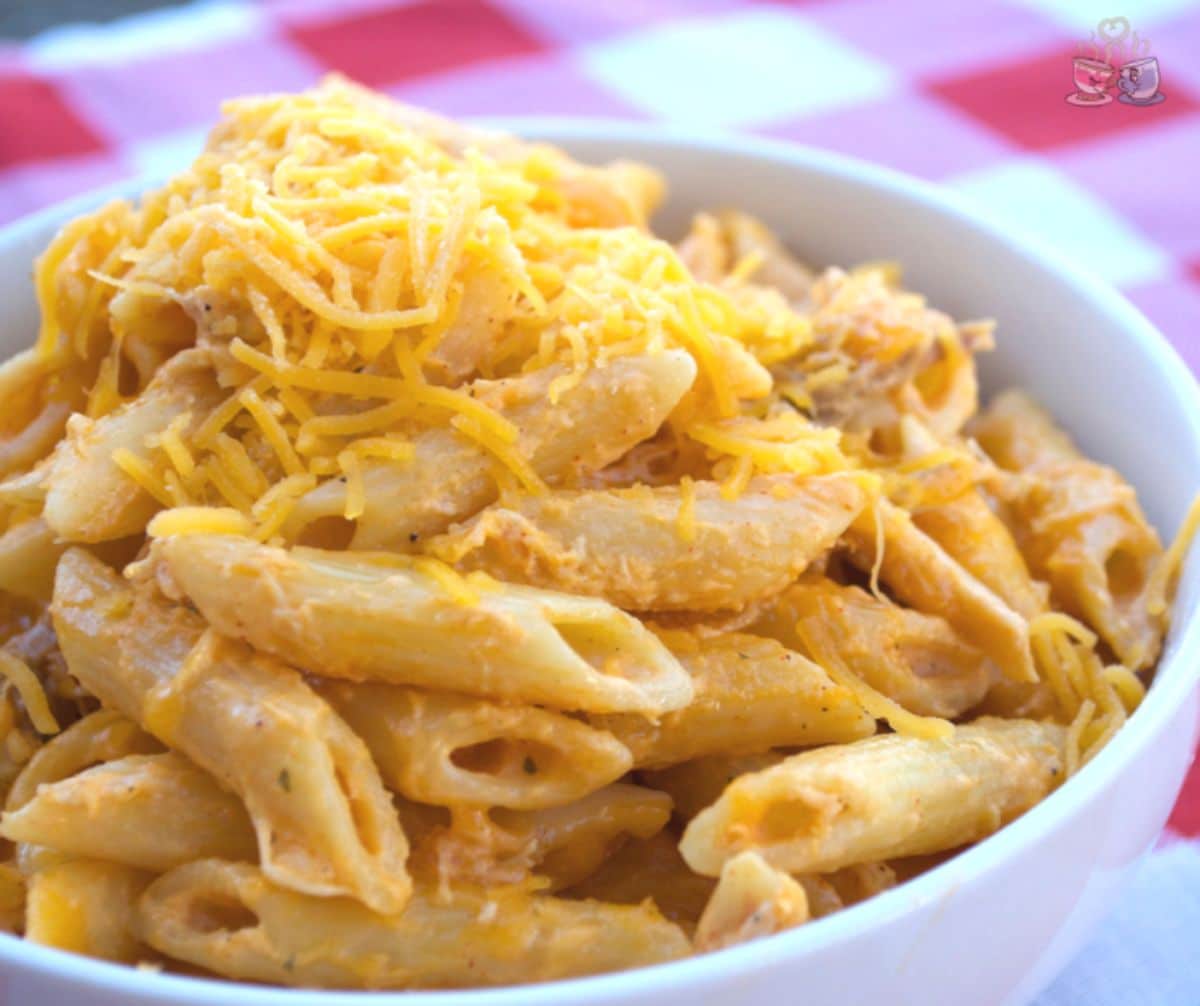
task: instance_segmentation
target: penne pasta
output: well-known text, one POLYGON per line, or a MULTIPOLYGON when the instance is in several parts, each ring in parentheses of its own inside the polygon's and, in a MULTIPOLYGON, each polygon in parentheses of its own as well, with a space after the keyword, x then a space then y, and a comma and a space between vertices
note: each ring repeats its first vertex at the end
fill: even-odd
POLYGON ((667 961, 686 955, 690 947, 682 932, 649 905, 625 906, 529 895, 518 890, 454 889, 443 895, 418 890, 402 913, 383 917, 346 898, 314 898, 275 886, 253 866, 209 860, 193 863, 166 874, 150 887, 138 906, 139 931, 149 944, 165 954, 232 978, 307 987, 396 989, 537 982, 667 961))
POLYGON ((1017 681, 1034 681, 1037 677, 1032 658, 1027 622, 951 558, 934 541, 916 527, 908 513, 883 498, 876 503, 878 515, 865 510, 851 526, 846 536, 851 558, 862 570, 871 571, 878 565, 879 577, 898 599, 919 611, 944 618, 964 640, 990 656, 1005 675, 1017 681), (877 554, 877 519, 882 527, 882 556, 877 554))
POLYGON ((1151 610, 1150 597, 1154 571, 1163 558, 1162 544, 1140 508, 1135 491, 1115 470, 1082 458, 1066 434, 1057 428, 1048 414, 1022 392, 1010 391, 998 397, 972 428, 980 443, 998 464, 1021 475, 1011 491, 1019 543, 1032 569, 1049 581, 1056 605, 1084 619, 1109 645, 1123 663, 1135 670, 1150 666, 1160 650, 1166 624, 1161 612, 1151 610))
POLYGON ((1080 455, 1069 435, 1056 425, 1052 417, 1029 394, 1014 388, 996 395, 985 410, 974 420, 969 431, 990 458, 1000 467, 1009 471, 1022 471, 1077 460, 1080 455))
POLYGON ((596 871, 628 838, 649 838, 664 829, 671 815, 671 800, 665 794, 630 784, 615 783, 569 804, 532 811, 466 808, 453 808, 451 825, 429 832, 426 843, 414 852, 414 873, 440 885, 449 883, 516 884, 526 882, 532 873, 552 891, 574 886, 596 871))
POLYGON ((794 878, 804 888, 811 918, 819 919, 848 907, 829 877, 816 874, 798 874, 794 878))
POLYGON ((1050 609, 1047 586, 1033 578, 1017 545, 1007 527, 987 503, 980 491, 971 489, 954 499, 940 505, 923 507, 912 515, 914 524, 934 541, 968 572, 1004 602, 1009 608, 1028 621, 1050 609))
POLYGON ((205 630, 202 619, 189 610, 171 605, 145 587, 135 592, 101 563, 80 550, 70 550, 60 562, 53 611, 61 647, 73 674, 105 703, 122 711, 208 772, 242 799, 255 827, 263 869, 277 882, 314 895, 352 895, 378 911, 398 911, 411 889, 404 865, 408 845, 365 746, 291 668, 205 630))
POLYGON ((436 560, 411 561, 401 557, 363 557, 311 549, 284 551, 237 537, 196 534, 162 540, 154 548, 167 576, 217 630, 325 676, 441 688, 451 684, 458 691, 498 699, 543 704, 562 709, 659 713, 684 706, 692 697, 691 679, 665 647, 641 623, 603 601, 494 582, 464 582, 436 560))
POLYGON ((697 482, 686 499, 680 486, 601 491, 567 491, 523 497, 507 505, 489 507, 472 520, 429 544, 430 552, 465 570, 482 570, 503 580, 603 598, 629 611, 705 611, 740 608, 780 591, 833 545, 866 502, 854 475, 839 474, 798 480, 784 475, 756 478, 736 500, 724 499, 716 482, 697 482))
POLYGON ((124 451, 134 459, 146 460, 152 453, 145 439, 164 430, 173 419, 187 414, 195 427, 223 396, 208 363, 208 353, 198 349, 178 354, 160 370, 148 388, 136 400, 95 421, 77 413, 68 424, 66 437, 58 446, 46 477, 45 521, 58 537, 67 541, 89 543, 108 541, 142 532, 151 516, 163 505, 114 461, 114 452, 124 451))
POLYGON ((621 904, 636 905, 650 899, 664 916, 690 933, 694 930, 715 886, 715 880, 693 872, 683 860, 678 850, 678 837, 665 828, 646 839, 632 838, 579 883, 560 893, 564 897, 590 899, 621 904))
POLYGON ((808 921, 810 914, 805 888, 797 881, 768 864, 756 851, 748 850, 731 857, 723 864, 716 887, 699 921, 694 940, 697 951, 708 952, 777 933, 808 921))
POLYGON ((52 594, 55 570, 59 558, 66 547, 40 516, 14 524, 0 535, 0 589, 16 596, 42 603, 48 602, 52 594))
POLYGON ((47 847, 72 858, 97 860, 161 872, 196 859, 215 858, 256 861, 255 832, 240 801, 180 755, 171 753, 131 755, 94 766, 61 781, 40 785, 32 798, 0 819, 0 835, 11 841, 47 847))
POLYGON ((729 265, 734 268, 748 260, 759 262, 750 274, 755 284, 776 290, 792 305, 802 305, 806 302, 815 278, 814 272, 793 256, 774 233, 760 220, 750 214, 734 210, 723 210, 716 216, 729 251, 729 265))
POLYGON ((162 750, 161 744, 132 721, 114 710, 100 709, 80 719, 36 751, 14 783, 5 802, 5 810, 10 812, 20 809, 33 799, 41 787, 49 786, 76 775, 95 765, 124 758, 130 755, 156 753, 162 750))
MULTIPOLYGON (((934 435, 943 440, 957 436, 979 407, 978 380, 974 357, 963 344, 961 338, 942 341, 936 348, 936 358, 896 391, 894 398, 901 415, 917 417, 934 435)), ((987 338, 990 347, 990 331, 987 338)))
POLYGON ((328 681, 315 685, 318 691, 366 743, 385 783, 412 800, 430 804, 531 809, 566 804, 617 780, 629 770, 633 762, 629 751, 609 734, 563 714, 530 706, 506 705, 459 695, 378 684, 328 681))
MULTIPOLYGON (((846 867, 828 874, 799 874, 794 878, 806 891, 811 918, 817 919, 834 913, 892 888, 899 882, 897 872, 892 864, 883 862, 867 862, 846 867)), ((934 857, 919 857, 909 860, 899 860, 895 862, 904 865, 929 860, 934 857)))
POLYGON ((25 938, 35 943, 111 961, 131 963, 153 956, 134 932, 134 916, 139 897, 153 878, 150 873, 122 864, 76 859, 52 864, 36 871, 28 880, 24 929, 25 938))
POLYGON ((778 764, 788 756, 783 751, 765 751, 760 753, 740 755, 714 754, 680 763, 663 769, 642 771, 638 775, 645 785, 668 794, 672 799, 676 816, 684 821, 688 821, 719 798, 728 785, 740 776, 761 771, 778 764))
POLYGON ((832 887, 842 905, 853 905, 895 887, 898 882, 897 873, 893 866, 885 862, 867 862, 854 864, 825 875, 821 878, 832 887))
POLYGON ((61 362, 48 359, 34 348, 29 348, 0 363, 0 399, 6 404, 0 419, 0 479, 27 471, 48 454, 60 438, 69 415, 83 405, 83 383, 75 368, 61 369, 61 362))
POLYGON ((729 633, 710 637, 677 631, 662 636, 691 676, 696 694, 690 705, 652 720, 631 714, 592 717, 591 723, 610 732, 631 751, 637 768, 658 768, 717 753, 742 754, 786 746, 811 746, 852 741, 874 734, 875 722, 849 690, 835 683, 820 666, 775 641, 743 633, 729 633))
POLYGON ((750 628, 803 651, 822 666, 845 666, 873 688, 912 712, 922 716, 957 717, 982 701, 993 679, 990 664, 981 652, 965 644, 942 618, 906 609, 852 586, 842 586, 830 580, 813 578, 801 581, 781 595, 750 628))
MULTIPOLYGON (((550 370, 504 381, 473 384, 472 397, 493 409, 517 427, 516 451, 528 459, 532 472, 551 483, 564 482, 616 460, 632 446, 654 433, 695 379, 696 365, 683 351, 666 351, 656 354, 624 357, 591 371, 552 406, 546 397, 555 373, 550 370)), ((407 461, 371 463, 363 468, 366 507, 356 520, 351 545, 353 549, 406 551, 492 503, 498 495, 492 456, 475 441, 453 430, 438 428, 421 433, 413 439, 413 457, 407 461)), ((345 514, 347 486, 332 479, 300 498, 283 532, 289 540, 304 539, 304 530, 324 518, 341 518, 345 514)))
POLYGON ((863 862, 931 853, 980 840, 1017 817, 1057 787, 1064 777, 1066 730, 1057 724, 986 718, 958 728, 951 739, 929 740, 893 735, 875 737, 846 746, 819 749, 795 755, 770 769, 737 778, 714 804, 691 821, 680 844, 684 858, 692 868, 714 877, 730 857, 752 848, 774 866, 792 873, 825 873, 863 862))

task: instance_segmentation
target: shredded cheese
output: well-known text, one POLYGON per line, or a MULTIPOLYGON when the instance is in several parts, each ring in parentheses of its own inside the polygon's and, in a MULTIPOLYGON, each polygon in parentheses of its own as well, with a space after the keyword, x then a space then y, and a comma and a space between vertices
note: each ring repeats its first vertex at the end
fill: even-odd
POLYGON ((119 448, 112 453, 112 460, 125 474, 164 506, 169 507, 173 505, 174 500, 166 485, 149 462, 126 448, 119 448))
POLYGON ((189 534, 221 534, 247 536, 253 532, 253 526, 241 510, 230 507, 216 507, 194 506, 168 509, 160 512, 153 517, 147 527, 147 533, 152 537, 166 537, 189 534))
POLYGON ((50 708, 48 699, 44 688, 37 676, 25 662, 7 650, 0 648, 0 675, 10 683, 20 697, 32 725, 37 732, 44 735, 56 734, 61 729, 50 708))
POLYGON ((911 712, 867 683, 846 664, 837 647, 829 637, 829 628, 816 618, 802 618, 794 628, 808 653, 828 674, 835 683, 851 692, 865 711, 874 718, 884 720, 898 733, 929 740, 945 739, 953 736, 954 726, 950 721, 940 717, 919 715, 911 712))
POLYGON ((1152 573, 1147 588, 1147 610, 1156 617, 1162 617, 1166 615, 1174 583, 1182 566, 1183 561, 1200 526, 1200 492, 1192 502, 1181 526, 1172 542, 1152 573))
POLYGON ((681 498, 676 520, 677 533, 683 542, 690 544, 695 541, 697 533, 697 525, 695 511, 696 498, 694 481, 690 476, 684 475, 680 481, 680 488, 681 498))
POLYGON ((1081 765, 1084 747, 1083 742, 1083 735, 1086 728, 1091 724, 1096 708, 1095 703, 1089 699, 1083 702, 1068 729, 1065 745, 1065 771, 1068 778, 1074 775, 1081 765))
MULTIPOLYGON (((199 318, 196 337, 211 349, 227 396, 216 408, 151 434, 148 457, 126 451, 113 461, 163 506, 231 507, 245 514, 258 535, 275 532, 298 483, 346 478, 348 514, 362 513, 362 472, 375 463, 403 463, 414 431, 450 424, 491 456, 498 485, 544 490, 511 420, 471 395, 463 382, 445 382, 435 364, 451 344, 474 355, 462 365, 477 377, 508 376, 556 364, 564 368, 548 390, 551 402, 613 357, 682 347, 695 357, 700 375, 672 431, 703 444, 729 496, 739 494, 756 473, 845 470, 837 434, 792 418, 764 416, 750 407, 770 385, 762 364, 781 360, 813 339, 810 322, 746 281, 765 262, 762 251, 746 254, 723 285, 698 282, 671 246, 645 230, 643 208, 630 196, 625 168, 582 168, 548 147, 445 141, 370 93, 333 78, 309 93, 235 100, 194 165, 134 206, 119 202, 65 227, 38 263, 36 284, 42 309, 41 355, 85 358, 102 350, 86 410, 96 418, 121 405, 122 331, 152 344, 167 316, 199 318)), ((178 339, 174 326, 160 341, 178 339)))
POLYGON ((410 558, 411 568, 435 581, 455 603, 467 606, 478 604, 479 597, 472 585, 452 567, 435 558, 426 556, 418 556, 410 558))

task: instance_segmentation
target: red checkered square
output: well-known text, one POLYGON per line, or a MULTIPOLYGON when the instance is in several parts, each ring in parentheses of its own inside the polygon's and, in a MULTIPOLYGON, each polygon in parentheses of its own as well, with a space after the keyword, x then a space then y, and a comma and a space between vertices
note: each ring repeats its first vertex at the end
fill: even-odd
POLYGON ((1200 756, 1189 773, 1168 824, 1168 828, 1177 834, 1191 838, 1200 837, 1200 756))
POLYGON ((102 151, 106 144, 75 113, 50 82, 25 74, 9 72, 0 75, 0 165, 4 166, 33 161, 75 156, 102 151))
POLYGON ((288 36, 329 69, 338 70, 367 85, 380 86, 480 62, 541 51, 543 43, 485 0, 427 0, 419 3, 323 21, 311 21, 288 28, 288 36))
POLYGON ((1066 103, 1066 97, 1073 92, 1073 48, 1066 47, 1021 60, 992 66, 980 71, 925 82, 925 88, 1011 141, 1031 150, 1045 150, 1125 132, 1194 111, 1198 104, 1182 91, 1171 92, 1163 103, 1148 107, 1132 107, 1116 101, 1097 107, 1080 107, 1066 103))

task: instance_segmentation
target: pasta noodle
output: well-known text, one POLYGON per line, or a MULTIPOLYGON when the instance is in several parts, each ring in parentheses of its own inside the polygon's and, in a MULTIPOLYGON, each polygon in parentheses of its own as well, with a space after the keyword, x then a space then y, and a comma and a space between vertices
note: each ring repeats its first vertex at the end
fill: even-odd
POLYGON ((30 800, 0 819, 0 835, 11 841, 40 845, 75 858, 100 860, 160 872, 203 857, 255 860, 257 853, 253 828, 240 801, 180 756, 170 752, 161 754, 133 755, 90 768, 63 781, 41 785, 30 800))
POLYGON ((808 921, 810 915, 806 890, 799 882, 770 866, 755 851, 746 851, 727 860, 723 866, 716 888, 699 921, 694 943, 699 951, 709 951, 769 935, 808 921))
POLYGON ((454 987, 548 980, 670 960, 687 954, 689 946, 681 931, 649 906, 622 906, 530 896, 514 889, 460 890, 445 898, 419 892, 404 914, 380 917, 352 900, 314 898, 274 886, 253 866, 202 860, 168 873, 152 885, 139 905, 138 928, 148 943, 163 953, 236 978, 300 986, 368 988, 454 987))
POLYGON ((329 682, 319 691, 366 742, 386 782, 412 800, 448 806, 463 805, 532 809, 568 803, 618 779, 630 769, 633 760, 627 748, 611 736, 565 715, 529 706, 511 706, 449 694, 384 685, 329 682))
POLYGON ((733 632, 705 639, 677 631, 664 636, 692 678, 697 695, 685 709, 668 713, 655 721, 628 714, 592 718, 593 723, 610 731, 630 749, 637 767, 660 767, 716 753, 749 753, 787 745, 815 745, 850 742, 874 733, 875 724, 851 691, 835 683, 821 667, 770 639, 733 632))
POLYGON ((436 560, 415 563, 398 557, 355 558, 331 551, 270 549, 233 536, 190 535, 163 540, 159 551, 168 575, 215 627, 264 650, 330 676, 437 687, 453 671, 458 689, 489 697, 543 703, 565 709, 660 712, 686 705, 692 694, 690 679, 663 645, 637 621, 605 602, 489 581, 467 584, 436 560))
POLYGON ((685 610, 700 611, 742 607, 778 592, 834 544, 863 504, 863 493, 851 475, 833 475, 798 481, 775 475, 753 481, 735 502, 723 499, 716 483, 692 484, 685 534, 679 527, 685 501, 677 487, 550 494, 524 498, 519 508, 491 508, 464 526, 430 544, 433 552, 465 569, 481 569, 501 579, 609 599, 623 607, 643 611, 685 610))
POLYGON ((691 821, 680 847, 687 862, 698 871, 716 876, 727 859, 748 848, 758 851, 773 865, 794 873, 827 872, 867 861, 935 852, 980 839, 1029 808, 1064 779, 1065 730, 1059 725, 987 718, 957 729, 951 738, 929 740, 892 735, 869 738, 843 749, 825 748, 799 754, 763 771, 738 777, 715 803, 691 821))

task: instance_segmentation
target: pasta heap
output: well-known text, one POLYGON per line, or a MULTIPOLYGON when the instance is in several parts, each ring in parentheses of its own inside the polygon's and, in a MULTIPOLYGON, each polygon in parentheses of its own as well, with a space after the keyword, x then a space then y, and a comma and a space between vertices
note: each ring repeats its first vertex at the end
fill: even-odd
POLYGON ((980 413, 974 355, 992 346, 989 322, 956 322, 901 286, 893 265, 810 271, 762 223, 738 212, 701 213, 676 246, 647 228, 664 186, 652 168, 625 162, 585 167, 552 148, 463 127, 332 78, 310 93, 233 100, 193 166, 135 204, 117 201, 63 227, 35 267, 42 322, 36 345, 2 366, 0 438, 0 926, 30 940, 107 959, 286 985, 356 988, 452 987, 542 981, 670 960, 794 927, 889 888, 1024 813, 1096 753, 1138 705, 1167 629, 1174 579, 1196 519, 1166 551, 1119 474, 1084 458, 1038 405, 1014 390, 980 413))

